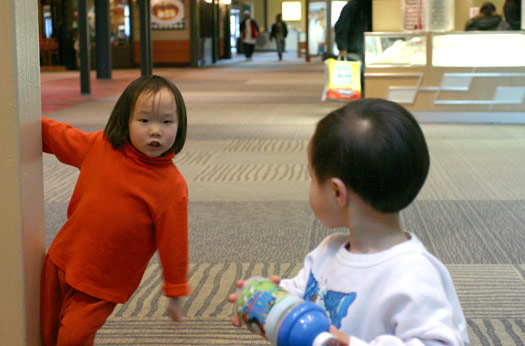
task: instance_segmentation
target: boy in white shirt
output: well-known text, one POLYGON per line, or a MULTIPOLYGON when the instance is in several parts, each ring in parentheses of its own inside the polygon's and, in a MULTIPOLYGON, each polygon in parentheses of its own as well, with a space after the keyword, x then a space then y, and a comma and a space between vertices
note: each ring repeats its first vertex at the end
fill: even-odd
MULTIPOLYGON (((426 250, 414 234, 403 231, 398 213, 414 200, 426 180, 430 162, 428 150, 424 136, 416 120, 405 108, 393 102, 379 99, 363 99, 352 102, 329 114, 319 122, 308 148, 308 165, 311 178, 310 191, 310 205, 317 218, 328 228, 347 227, 350 233, 330 235, 305 257, 304 266, 294 278, 281 280, 274 275, 273 280, 291 293, 308 301, 312 301, 324 307, 333 325, 330 330, 342 345, 360 346, 365 345, 469 345, 466 322, 459 303, 452 280, 445 266, 426 250)), ((240 327, 240 321, 234 316, 233 324, 240 327)), ((235 294, 230 294, 229 301, 235 301, 235 294)), ((242 286, 242 280, 236 284, 242 286)))

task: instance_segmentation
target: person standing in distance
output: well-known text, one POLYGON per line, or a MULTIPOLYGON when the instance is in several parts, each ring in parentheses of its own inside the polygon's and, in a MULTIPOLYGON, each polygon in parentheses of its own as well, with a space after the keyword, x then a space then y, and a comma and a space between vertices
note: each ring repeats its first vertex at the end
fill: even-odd
POLYGON ((372 30, 371 5, 371 0, 349 0, 343 8, 337 21, 334 27, 335 31, 335 39, 340 57, 347 57, 353 60, 363 60, 364 52, 364 32, 372 30))
POLYGON ((472 18, 467 22, 465 27, 465 31, 488 31, 509 30, 511 29, 510 25, 505 21, 501 15, 497 14, 495 5, 490 2, 485 2, 480 8, 478 15, 472 18))
POLYGON ((245 55, 247 61, 250 61, 255 47, 256 39, 259 35, 259 28, 255 20, 252 19, 249 11, 245 11, 243 14, 244 19, 240 25, 240 31, 242 36, 243 42, 243 46, 245 55))
POLYGON ((521 30, 521 0, 506 0, 503 7, 503 11, 507 22, 510 26, 512 30, 521 30))
POLYGON ((372 31, 372 10, 371 0, 349 0, 343 8, 337 21, 334 27, 336 45, 339 51, 339 58, 362 62, 361 73, 361 93, 364 98, 364 33, 367 31, 372 31))
POLYGON ((270 36, 270 40, 275 39, 276 46, 279 60, 282 60, 282 54, 285 48, 285 39, 288 33, 286 22, 282 21, 282 17, 281 13, 276 15, 276 22, 272 24, 270 36))

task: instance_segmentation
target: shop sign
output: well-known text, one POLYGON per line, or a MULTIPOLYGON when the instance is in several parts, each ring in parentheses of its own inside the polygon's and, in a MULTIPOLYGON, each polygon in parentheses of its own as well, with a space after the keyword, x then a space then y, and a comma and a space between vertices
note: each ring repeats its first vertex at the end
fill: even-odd
POLYGON ((473 18, 479 15, 480 11, 478 10, 481 8, 477 7, 470 7, 469 10, 469 18, 473 18))
POLYGON ((183 0, 151 0, 151 17, 152 29, 159 30, 180 30, 184 29, 184 4, 183 0))
POLYGON ((402 7, 403 8, 404 20, 403 26, 404 30, 413 31, 423 30, 426 31, 452 31, 454 24, 454 0, 403 0, 402 7))
POLYGON ((425 4, 423 0, 404 0, 403 5, 404 18, 403 29, 408 31, 417 30, 423 30, 425 20, 424 16, 425 12, 425 4))

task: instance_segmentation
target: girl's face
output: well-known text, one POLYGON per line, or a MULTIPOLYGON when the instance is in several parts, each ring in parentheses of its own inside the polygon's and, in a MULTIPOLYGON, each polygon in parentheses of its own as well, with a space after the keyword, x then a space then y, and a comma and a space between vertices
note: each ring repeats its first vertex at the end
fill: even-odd
POLYGON ((178 128, 177 108, 173 94, 167 88, 163 88, 155 94, 147 91, 139 94, 129 121, 129 135, 131 143, 137 150, 150 157, 160 157, 173 146, 178 128))

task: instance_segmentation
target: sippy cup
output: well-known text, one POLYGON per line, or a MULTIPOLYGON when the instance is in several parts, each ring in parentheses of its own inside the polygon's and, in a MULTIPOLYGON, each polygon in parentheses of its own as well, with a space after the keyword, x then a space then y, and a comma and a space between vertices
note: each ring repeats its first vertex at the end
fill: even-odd
POLYGON ((305 301, 289 293, 268 279, 260 277, 254 277, 245 281, 244 286, 237 290, 237 301, 234 306, 234 313, 251 332, 261 335, 271 342, 272 346, 317 346, 340 345, 328 331, 331 323, 323 308, 313 303, 305 301))

